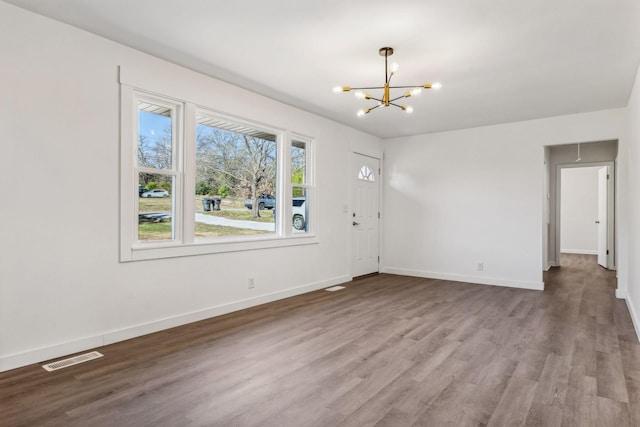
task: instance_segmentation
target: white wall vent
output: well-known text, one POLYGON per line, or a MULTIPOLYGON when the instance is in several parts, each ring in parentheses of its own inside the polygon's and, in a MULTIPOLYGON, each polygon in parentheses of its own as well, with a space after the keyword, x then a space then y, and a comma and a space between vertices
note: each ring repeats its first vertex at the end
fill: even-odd
POLYGON ((95 351, 89 353, 78 355, 67 359, 61 360, 44 365, 41 366, 48 371, 53 371, 88 361, 98 358, 103 357, 103 354, 95 351))
POLYGON ((334 287, 327 288, 324 290, 332 292, 340 290, 346 288, 343 286, 332 286, 334 287))

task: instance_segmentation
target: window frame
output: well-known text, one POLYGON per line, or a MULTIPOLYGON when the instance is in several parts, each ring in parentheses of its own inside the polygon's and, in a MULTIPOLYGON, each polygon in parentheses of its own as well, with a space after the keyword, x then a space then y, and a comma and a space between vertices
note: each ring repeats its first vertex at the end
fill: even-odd
MULTIPOLYGON (((315 154, 313 148, 312 138, 296 133, 291 133, 290 137, 289 154, 291 154, 291 148, 293 145, 294 141, 305 143, 305 174, 303 183, 293 183, 293 171, 289 170, 289 183, 291 187, 288 193, 293 199, 292 193, 294 188, 300 188, 304 190, 305 196, 305 231, 295 231, 291 230, 292 234, 297 235, 303 235, 310 232, 315 229, 314 225, 315 221, 315 194, 314 187, 315 177, 313 174, 314 168, 309 166, 315 159, 315 154)), ((292 203, 288 204, 287 220, 292 222, 293 213, 292 210, 292 203)), ((288 164, 290 169, 292 164, 290 158, 288 164)), ((290 223, 288 229, 293 229, 293 225, 290 223)))
MULTIPOLYGON (((184 165, 183 164, 183 148, 184 142, 183 133, 184 103, 140 92, 134 92, 135 122, 133 126, 135 134, 134 146, 136 154, 133 160, 134 164, 134 187, 138 189, 140 173, 169 176, 173 179, 171 199, 172 203, 171 233, 173 237, 169 240, 147 241, 141 242, 138 237, 139 230, 136 226, 134 241, 141 245, 147 246, 152 243, 181 242, 183 238, 183 230, 178 226, 182 221, 183 212, 176 208, 182 204, 182 192, 177 189, 182 187, 184 165), (139 115, 138 105, 140 101, 171 109, 172 113, 171 118, 172 127, 171 132, 171 168, 165 169, 142 167, 138 164, 137 154, 139 134, 139 115)), ((135 210, 134 219, 139 217, 139 199, 135 204, 135 210)))
POLYGON ((315 139, 286 129, 282 129, 191 102, 137 87, 121 82, 121 111, 120 222, 120 261, 124 262, 283 247, 318 243, 314 177, 315 139), (275 232, 262 235, 226 236, 195 239, 195 214, 196 156, 196 116, 198 112, 275 134, 277 151, 276 195, 276 209, 280 212, 285 212, 285 216, 277 215, 275 223, 275 232), (138 241, 138 185, 140 172, 168 174, 167 170, 140 168, 137 160, 138 138, 138 100, 176 108, 176 117, 172 117, 172 148, 174 180, 172 226, 174 238, 168 241, 138 241), (291 147, 294 140, 306 143, 306 183, 294 185, 305 188, 310 196, 307 207, 311 225, 305 232, 292 232, 292 206, 291 147))

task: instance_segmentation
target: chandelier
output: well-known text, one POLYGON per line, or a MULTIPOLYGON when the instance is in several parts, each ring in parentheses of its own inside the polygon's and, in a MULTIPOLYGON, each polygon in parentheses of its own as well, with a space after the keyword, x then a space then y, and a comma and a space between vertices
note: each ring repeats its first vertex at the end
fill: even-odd
POLYGON ((398 63, 393 63, 388 66, 388 57, 394 54, 394 50, 390 47, 383 47, 379 49, 379 55, 385 57, 385 81, 384 86, 370 87, 361 87, 339 86, 332 90, 337 93, 342 92, 348 92, 354 90, 356 98, 367 100, 373 100, 378 103, 371 107, 359 110, 356 114, 361 117, 375 109, 382 106, 387 107, 394 106, 399 108, 407 113, 413 113, 413 107, 397 103, 395 102, 401 99, 419 95, 422 89, 439 89, 442 85, 439 83, 427 83, 419 85, 401 86, 390 86, 391 79, 398 69, 398 63), (377 98, 364 91, 374 89, 383 89, 382 98, 377 98), (391 98, 390 93, 390 89, 409 89, 399 96, 391 98))

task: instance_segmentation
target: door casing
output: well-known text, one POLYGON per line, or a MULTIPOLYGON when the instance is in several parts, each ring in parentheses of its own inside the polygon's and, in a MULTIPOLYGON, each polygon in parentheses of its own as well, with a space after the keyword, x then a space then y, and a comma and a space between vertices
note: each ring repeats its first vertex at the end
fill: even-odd
POLYGON ((595 167, 604 166, 608 167, 610 178, 608 181, 608 190, 607 211, 608 215, 607 234, 607 242, 608 250, 607 261, 608 269, 612 270, 616 270, 615 241, 615 166, 614 162, 599 162, 557 165, 556 176, 556 198, 555 215, 556 219, 555 248, 555 258, 560 266, 561 226, 561 170, 565 168, 595 167))

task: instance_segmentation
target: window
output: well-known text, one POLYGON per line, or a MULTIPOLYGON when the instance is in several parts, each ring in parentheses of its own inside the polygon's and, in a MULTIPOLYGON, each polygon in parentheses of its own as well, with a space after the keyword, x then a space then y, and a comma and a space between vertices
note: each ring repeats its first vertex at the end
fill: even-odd
POLYGON ((312 176, 312 139, 243 119, 228 116, 188 102, 145 92, 123 84, 121 88, 122 95, 121 222, 121 261, 127 261, 315 243, 311 218, 314 192, 312 176))
POLYGON ((197 238, 262 234, 273 234, 276 230, 274 213, 276 205, 277 151, 277 137, 275 133, 222 119, 204 112, 198 112, 196 116, 196 202, 207 199, 214 200, 213 209, 204 211, 196 213, 195 228, 197 238))
POLYGON ((308 152, 307 148, 308 142, 302 141, 301 138, 293 138, 291 146, 291 172, 292 194, 292 225, 295 232, 305 232, 309 230, 309 210, 310 200, 309 193, 310 189, 308 184, 309 180, 307 176, 308 152))
POLYGON ((375 182, 375 177, 374 173, 367 165, 363 165, 360 170, 359 172, 358 179, 361 180, 366 181, 375 182))
POLYGON ((173 196, 175 192, 177 173, 175 150, 177 145, 176 135, 179 128, 178 122, 181 105, 141 96, 137 99, 137 156, 135 168, 138 180, 138 201, 137 205, 138 227, 137 235, 139 241, 168 241, 176 239, 176 230, 174 229, 175 203, 173 196))

